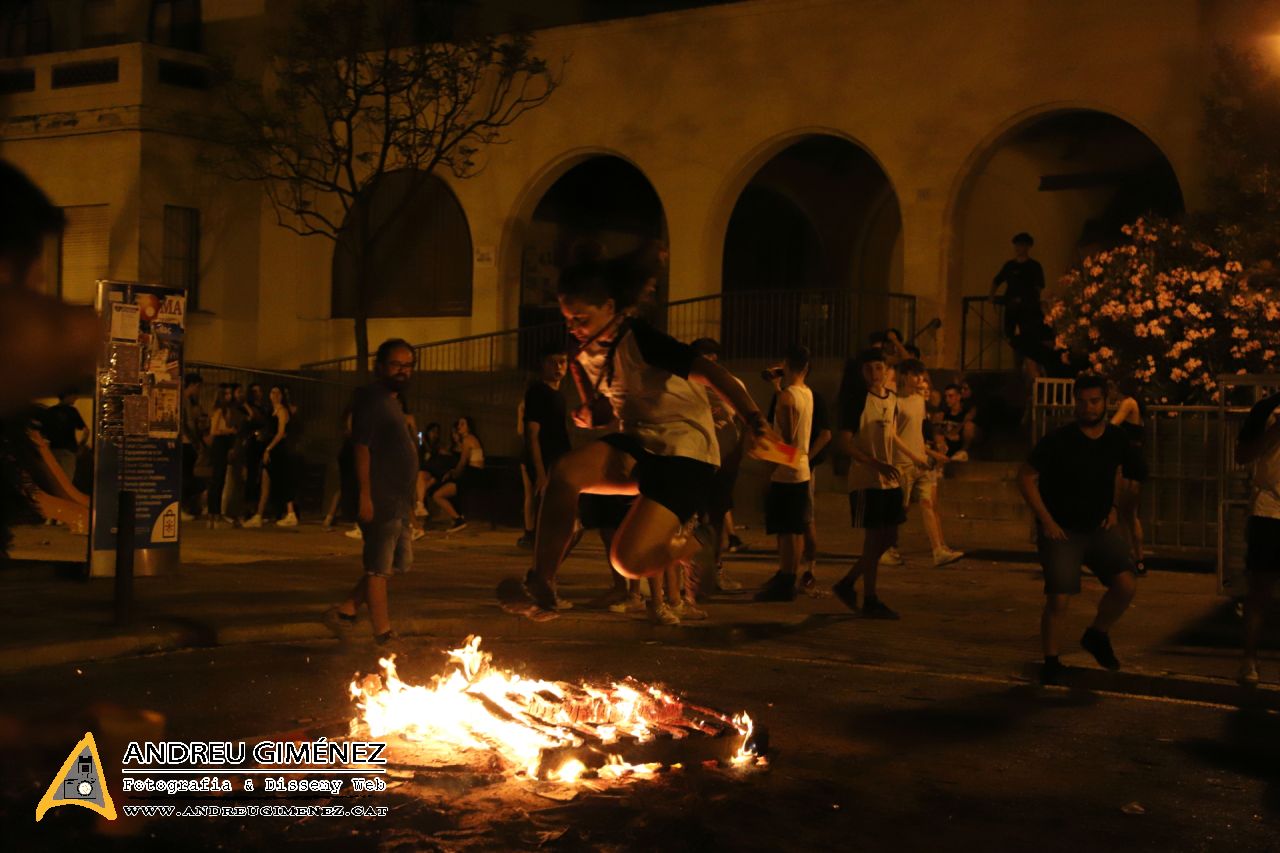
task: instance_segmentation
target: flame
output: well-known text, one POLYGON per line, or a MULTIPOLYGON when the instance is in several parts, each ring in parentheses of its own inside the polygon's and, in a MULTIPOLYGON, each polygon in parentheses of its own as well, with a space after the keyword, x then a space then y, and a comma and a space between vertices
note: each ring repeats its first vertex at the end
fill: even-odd
MULTIPOLYGON (((617 744, 622 733, 641 743, 653 740, 665 724, 682 718, 683 704, 678 698, 654 686, 635 682, 577 686, 523 677, 494 667, 489 654, 480 650, 480 636, 470 636, 461 648, 448 651, 450 667, 427 685, 406 684, 397 673, 394 655, 379 661, 384 674, 353 681, 349 689, 360 713, 352 722, 353 734, 363 727, 372 738, 395 734, 409 741, 424 741, 435 747, 464 751, 487 750, 497 754, 509 769, 535 779, 546 769, 545 778, 572 784, 592 771, 575 757, 552 769, 541 767, 543 750, 582 747, 589 735, 601 745, 617 744)), ((631 765, 614 753, 595 774, 604 779, 651 777, 664 768, 659 763, 631 765)), ((757 762, 758 757, 748 744, 754 725, 745 712, 730 721, 743 740, 732 760, 735 766, 757 762)))

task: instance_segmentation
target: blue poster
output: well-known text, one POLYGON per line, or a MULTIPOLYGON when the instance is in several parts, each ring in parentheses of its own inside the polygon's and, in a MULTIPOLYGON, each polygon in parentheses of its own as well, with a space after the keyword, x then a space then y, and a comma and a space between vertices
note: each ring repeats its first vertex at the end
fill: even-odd
POLYGON ((90 575, 111 576, 115 571, 119 493, 126 490, 135 493, 135 573, 146 576, 178 568, 179 560, 182 449, 180 445, 183 349, 185 328, 185 297, 181 289, 156 285, 103 281, 99 283, 97 306, 109 328, 108 340, 98 367, 94 406, 94 482, 91 502, 90 575))

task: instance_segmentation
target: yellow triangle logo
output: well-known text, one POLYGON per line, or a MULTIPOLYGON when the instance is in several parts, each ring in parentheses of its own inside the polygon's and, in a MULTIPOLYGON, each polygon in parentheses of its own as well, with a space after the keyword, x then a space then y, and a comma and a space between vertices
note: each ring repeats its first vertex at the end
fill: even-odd
POLYGON ((59 806, 76 805, 91 809, 109 820, 116 820, 117 813, 105 782, 100 759, 92 733, 87 732, 70 753, 37 806, 36 821, 40 821, 48 810, 59 806))

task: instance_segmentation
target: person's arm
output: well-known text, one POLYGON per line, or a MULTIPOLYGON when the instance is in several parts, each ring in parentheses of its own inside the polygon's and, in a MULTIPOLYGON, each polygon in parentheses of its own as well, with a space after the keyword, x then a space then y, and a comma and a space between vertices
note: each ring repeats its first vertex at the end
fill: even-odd
POLYGON ((468 463, 471 448, 475 441, 473 436, 468 435, 459 445, 459 449, 458 460, 456 466, 448 472, 443 479, 457 479, 463 474, 468 463))
POLYGON ((1131 398, 1124 398, 1121 402, 1110 421, 1111 424, 1118 427, 1127 422, 1130 411, 1137 405, 1131 398))
POLYGON ((930 462, 927 456, 923 456, 918 454, 909 447, 896 432, 893 436, 893 441, 895 448, 899 450, 917 465, 926 468, 930 466, 930 462))
POLYGON ((818 456, 830 443, 832 439, 832 431, 828 428, 824 428, 819 431, 817 435, 811 442, 809 453, 810 458, 818 456))
POLYGON ((277 422, 277 428, 271 442, 264 450, 264 463, 271 452, 285 437, 289 418, 283 407, 280 412, 275 415, 277 422))
POLYGON ((1268 429, 1267 422, 1272 414, 1280 404, 1280 393, 1255 405, 1249 413, 1238 434, 1235 449, 1236 462, 1241 465, 1248 465, 1275 450, 1280 444, 1280 419, 1268 429))
POLYGON ((866 466, 872 469, 881 476, 894 481, 899 480, 899 474, 896 467, 878 459, 857 447, 854 437, 854 431, 847 429, 841 429, 838 435, 837 448, 855 462, 866 466))
POLYGON ((1001 284, 1005 283, 1008 267, 1007 263, 1001 267, 1001 268, 993 279, 991 289, 991 294, 994 295, 999 288, 1001 284))
POLYGON ((1123 484, 1125 467, 1121 465, 1116 468, 1113 484, 1112 504, 1102 525, 1104 530, 1113 528, 1118 522, 1118 508, 1116 504, 1116 499, 1119 494, 1123 484))
POLYGON ((701 356, 696 356, 693 361, 687 378, 714 389, 721 397, 747 425, 754 436, 763 436, 772 431, 762 413, 743 383, 739 381, 727 370, 719 364, 701 356))
POLYGON ((1038 485, 1039 473, 1030 463, 1024 463, 1019 471, 1018 478, 1019 489, 1028 505, 1039 520, 1044 535, 1050 539, 1059 540, 1067 539, 1066 533, 1055 521, 1044 503, 1038 485))

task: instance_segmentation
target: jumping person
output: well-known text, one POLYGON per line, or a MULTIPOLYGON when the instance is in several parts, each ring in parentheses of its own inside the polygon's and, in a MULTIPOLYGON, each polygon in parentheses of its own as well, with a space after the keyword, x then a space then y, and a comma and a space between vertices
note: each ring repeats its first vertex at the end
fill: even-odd
POLYGON ((536 619, 555 615, 555 576, 572 540, 579 494, 640 494, 615 534, 609 551, 612 566, 630 579, 656 575, 675 563, 685 564, 701 546, 686 525, 703 505, 720 459, 708 397, 694 383, 709 385, 741 415, 757 437, 772 432, 744 386, 722 367, 627 312, 648 277, 625 261, 585 263, 564 271, 559 281, 559 301, 569 331, 580 345, 571 367, 590 398, 574 412, 575 422, 584 427, 618 418, 622 429, 565 455, 552 471, 538 518, 534 568, 525 581, 530 603, 519 610, 536 619))
POLYGON ((1045 601, 1040 628, 1044 660, 1042 678, 1049 683, 1061 673, 1060 636, 1071 597, 1080 592, 1082 567, 1086 565, 1107 589, 1099 604, 1094 621, 1081 638, 1081 644, 1103 668, 1118 670, 1121 666, 1113 650, 1109 632, 1128 608, 1137 589, 1128 545, 1118 531, 1117 492, 1123 469, 1132 466, 1133 451, 1124 433, 1106 420, 1106 381, 1088 373, 1077 378, 1074 388, 1076 421, 1042 437, 1019 472, 1019 488, 1036 517, 1039 558, 1043 568, 1045 601))
POLYGON ((810 474, 808 450, 813 423, 814 395, 805 382, 809 367, 809 350, 801 346, 795 346, 788 351, 782 367, 781 386, 777 399, 773 425, 784 441, 801 450, 795 466, 775 465, 766 499, 766 532, 777 536, 779 568, 755 596, 756 601, 792 601, 796 598, 798 572, 802 553, 804 536, 812 520, 813 505, 809 487, 810 474))
POLYGON ((855 583, 862 578, 864 598, 860 613, 866 618, 897 619, 899 615, 879 599, 876 586, 878 567, 882 554, 897 543, 898 528, 905 520, 904 501, 897 468, 892 464, 897 416, 897 396, 886 387, 889 370, 882 350, 872 347, 858 357, 865 391, 860 394, 853 392, 840 401, 842 419, 839 441, 845 452, 852 458, 848 478, 852 526, 866 530, 864 544, 858 560, 844 577, 833 586, 832 591, 850 610, 858 611, 855 583))
POLYGON ((1246 565, 1248 592, 1244 607, 1243 657, 1238 679, 1245 686, 1258 684, 1257 650, 1262 633, 1266 611, 1273 601, 1273 592, 1280 577, 1280 392, 1254 404, 1244 422, 1237 437, 1236 462, 1252 466, 1251 478, 1252 500, 1246 531, 1247 544, 1246 565))
POLYGON ((360 606, 368 605, 375 642, 381 647, 399 638, 391 628, 388 605, 388 579, 408 571, 413 563, 412 524, 418 451, 398 399, 408 384, 414 362, 412 346, 402 339, 391 339, 380 344, 375 356, 376 381, 358 391, 352 409, 352 433, 358 489, 358 516, 363 542, 363 574, 344 601, 324 613, 324 623, 341 639, 355 623, 360 606))

